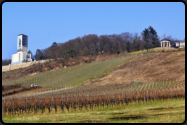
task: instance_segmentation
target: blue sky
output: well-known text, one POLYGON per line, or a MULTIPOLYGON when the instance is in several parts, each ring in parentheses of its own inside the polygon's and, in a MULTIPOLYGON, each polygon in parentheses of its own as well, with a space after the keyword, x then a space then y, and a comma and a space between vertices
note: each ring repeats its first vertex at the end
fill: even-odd
POLYGON ((119 34, 123 32, 136 33, 140 34, 145 28, 152 26, 157 32, 158 36, 163 36, 163 34, 170 35, 174 38, 181 40, 185 39, 185 7, 184 3, 180 2, 5 2, 2 6, 2 59, 11 59, 11 56, 17 52, 17 36, 20 34, 24 34, 28 36, 28 50, 35 54, 37 49, 44 49, 52 45, 53 42, 62 43, 67 42, 68 40, 90 34, 104 35, 115 34, 119 34))

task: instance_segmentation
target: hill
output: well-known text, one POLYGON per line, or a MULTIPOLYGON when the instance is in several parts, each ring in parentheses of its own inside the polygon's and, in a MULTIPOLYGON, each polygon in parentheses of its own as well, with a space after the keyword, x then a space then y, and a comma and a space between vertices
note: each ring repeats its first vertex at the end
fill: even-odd
POLYGON ((83 84, 99 84, 104 83, 102 84, 113 83, 120 83, 124 82, 126 83, 131 81, 132 80, 136 82, 140 82, 167 81, 165 80, 172 81, 178 79, 185 79, 185 53, 184 51, 182 52, 172 52, 166 53, 162 52, 154 53, 142 54, 129 61, 118 67, 114 69, 109 73, 104 74, 101 76, 91 79, 83 84))
POLYGON ((111 54, 103 54, 95 56, 82 56, 66 59, 55 59, 49 62, 49 61, 44 62, 46 63, 39 63, 26 67, 13 70, 5 72, 2 73, 2 82, 4 82, 21 78, 32 76, 38 74, 40 74, 54 70, 61 69, 65 68, 63 66, 69 67, 83 64, 107 60, 109 59, 121 57, 125 55, 129 55, 127 53, 123 53, 119 55, 117 54, 109 55, 111 54), (63 64, 62 66, 62 62, 63 60, 63 64))
POLYGON ((29 86, 32 84, 37 84, 38 86, 45 87, 62 87, 73 86, 78 85, 87 80, 96 76, 98 76, 110 70, 116 66, 127 61, 133 57, 134 56, 127 56, 129 57, 123 56, 124 57, 110 60, 95 62, 91 63, 87 63, 80 65, 70 67, 62 69, 59 69, 48 72, 38 74, 33 76, 29 76, 16 79, 4 82, 3 81, 3 85, 8 85, 12 84, 19 83, 28 87, 29 86))
MULTIPOLYGON (((77 85, 82 84, 82 85, 95 84, 101 85, 106 84, 114 84, 129 83, 130 81, 141 82, 145 83, 145 82, 149 83, 155 81, 160 82, 168 80, 168 81, 179 80, 185 80, 185 51, 179 52, 157 52, 141 54, 133 59, 124 62, 119 65, 118 64, 119 59, 121 58, 117 59, 116 57, 124 57, 124 54, 116 55, 101 55, 94 57, 94 61, 90 61, 90 63, 85 63, 86 57, 82 59, 82 64, 78 64, 74 63, 77 59, 73 58, 69 60, 69 64, 76 65, 71 68, 62 69, 58 69, 51 71, 42 72, 42 73, 35 72, 36 75, 28 74, 17 79, 5 81, 9 84, 21 82, 29 88, 29 84, 38 83, 36 84, 46 88, 39 88, 35 91, 48 89, 52 87, 64 87, 77 85), (79 77, 71 77, 74 75, 79 75, 79 77), (116 58, 112 61, 108 59, 116 58), (115 66, 110 64, 115 64, 115 66), (114 67, 117 66, 119 67, 114 67)), ((86 58, 90 60, 91 56, 86 58)))

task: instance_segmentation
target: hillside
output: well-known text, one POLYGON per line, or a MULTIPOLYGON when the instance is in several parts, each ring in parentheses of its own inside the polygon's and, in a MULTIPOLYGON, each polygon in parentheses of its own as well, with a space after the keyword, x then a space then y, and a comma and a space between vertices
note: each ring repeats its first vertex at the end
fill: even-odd
MULTIPOLYGON (((72 68, 60 69, 58 68, 59 64, 51 72, 51 70, 39 73, 39 72, 30 73, 24 72, 27 69, 19 69, 13 73, 9 72, 10 76, 15 76, 15 78, 12 82, 11 77, 7 80, 2 79, 2 81, 10 81, 8 84, 17 83, 21 83, 28 86, 29 85, 35 83, 40 86, 45 88, 39 88, 35 91, 48 89, 52 87, 64 87, 78 85, 82 83, 82 85, 90 85, 99 84, 97 85, 110 84, 129 83, 130 81, 141 82, 145 83, 145 82, 149 83, 155 81, 155 82, 164 81, 169 80, 167 81, 180 80, 185 80, 185 51, 175 52, 151 52, 152 50, 149 51, 152 53, 139 54, 142 52, 135 52, 139 53, 137 57, 133 57, 133 59, 125 61, 119 65, 118 64, 118 57, 124 57, 126 54, 112 55, 99 55, 95 57, 89 56, 91 57, 77 58, 71 58, 69 61, 70 66, 74 66, 72 68), (112 61, 110 61, 111 58, 117 58, 112 61), (21 76, 16 79, 16 75, 20 75, 21 76), (71 77, 75 75, 80 77, 71 77), (114 65, 118 65, 115 69, 114 65), (22 70, 22 73, 17 71, 22 70), (89 61, 91 58, 94 60, 89 61), (95 65, 94 62, 98 62, 95 65), (88 61, 86 64, 85 60, 88 61), (113 69, 110 67, 114 67, 113 69), (23 76, 20 74, 24 74, 23 76), (92 70, 92 72, 89 71, 92 70)), ((2 84, 5 85, 5 83, 2 84)))
POLYGON ((117 83, 123 83, 121 82, 129 83, 131 80, 137 82, 141 82, 166 81, 168 78, 168 81, 173 80, 171 81, 178 79, 185 79, 185 53, 183 50, 183 52, 163 53, 161 52, 155 53, 141 54, 140 56, 136 57, 133 59, 114 69, 109 73, 107 73, 101 76, 91 79, 84 83, 85 84, 98 84, 117 83))
MULTIPOLYGON (((63 69, 62 62, 60 59, 58 60, 55 59, 50 62, 51 67, 49 67, 49 63, 47 62, 34 65, 28 66, 30 67, 21 68, 5 72, 2 73, 2 82, 13 80, 20 78, 31 76, 38 74, 40 74, 54 70, 61 69, 63 69)), ((117 58, 128 54, 126 53, 124 53, 119 55, 117 54, 110 55, 108 54, 103 54, 95 56, 81 56, 68 59, 64 59, 64 65, 67 67, 69 67, 83 64, 107 60, 113 58, 117 58)))
POLYGON ((49 72, 41 73, 36 75, 25 77, 20 78, 13 80, 8 81, 1 83, 4 85, 8 85, 12 84, 19 83, 27 87, 31 86, 31 84, 37 84, 38 86, 45 87, 63 87, 79 85, 83 83, 85 81, 100 75, 110 70, 134 57, 133 55, 127 57, 125 56, 121 58, 119 58, 103 61, 95 62, 91 63, 87 63, 80 65, 69 67, 67 68, 54 70, 49 72))
MULTIPOLYGON (((12 115, 20 118, 32 114, 32 116, 40 115, 41 117, 48 113, 55 115, 54 113, 62 114, 63 116, 77 112, 87 111, 86 114, 92 109, 92 115, 97 109, 97 112, 103 109, 105 113, 110 108, 118 107, 120 115, 127 114, 128 108, 131 104, 133 109, 137 108, 136 104, 145 106, 149 105, 148 111, 149 117, 145 115, 146 121, 151 119, 150 114, 151 116, 156 115, 155 111, 160 109, 175 110, 174 107, 180 107, 174 104, 178 104, 179 100, 185 100, 185 52, 180 51, 178 52, 152 52, 141 54, 123 56, 122 58, 118 58, 84 64, 70 67, 63 69, 59 69, 31 76, 25 77, 7 82, 2 82, 2 102, 3 106, 2 109, 3 117, 6 118, 12 115), (165 102, 169 100, 173 101, 171 106, 164 107, 157 104, 160 102, 165 102), (33 88, 29 86, 35 82, 40 88, 33 88), (134 83, 128 84, 131 80, 142 83, 134 83), (10 84, 21 83, 16 85, 12 85, 10 84), (151 107, 156 104, 158 107, 151 107), (167 78, 169 82, 165 82, 167 78), (125 108, 123 112, 123 108, 125 108)), ((147 115, 145 108, 139 113, 137 112, 132 113, 131 116, 135 119, 141 119, 142 113, 147 115)), ((169 117, 162 112, 157 115, 164 115, 158 119, 160 119, 169 117)), ((184 103, 181 103, 181 112, 184 116, 184 103)), ((119 118, 115 117, 111 119, 117 119, 124 118, 125 121, 130 119, 124 116, 119 118)), ((170 110, 168 114, 172 114, 170 110)))

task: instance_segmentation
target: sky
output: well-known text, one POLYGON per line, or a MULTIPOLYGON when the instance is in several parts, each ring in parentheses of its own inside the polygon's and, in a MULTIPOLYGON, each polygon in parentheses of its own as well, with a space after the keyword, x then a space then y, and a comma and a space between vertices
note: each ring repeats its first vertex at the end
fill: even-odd
POLYGON ((35 54, 37 49, 43 49, 47 48, 52 45, 53 42, 59 43, 63 43, 75 38, 79 37, 83 37, 84 35, 95 34, 99 36, 101 35, 120 34, 126 32, 132 33, 136 33, 140 34, 145 28, 152 26, 156 31, 161 38, 165 33, 167 37, 170 35, 174 38, 181 40, 185 39, 185 4, 181 2, 6 2, 2 4, 2 59, 11 59, 13 54, 17 54, 17 36, 20 34, 24 34, 28 36, 28 50, 35 54))

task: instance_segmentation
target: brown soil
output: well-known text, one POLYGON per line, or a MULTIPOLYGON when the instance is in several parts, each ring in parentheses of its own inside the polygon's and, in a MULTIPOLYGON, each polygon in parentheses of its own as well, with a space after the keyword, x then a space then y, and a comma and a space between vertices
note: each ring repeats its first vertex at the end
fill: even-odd
POLYGON ((80 123, 105 123, 110 121, 106 121, 94 120, 86 120, 82 121, 77 121, 80 123))
POLYGON ((136 119, 141 119, 148 118, 150 117, 142 116, 138 116, 128 115, 130 116, 120 117, 114 117, 109 119, 121 120, 125 120, 136 119))
POLYGON ((170 109, 174 109, 171 107, 167 108, 160 108, 148 109, 151 110, 157 110, 170 109))
POLYGON ((159 53, 161 52, 156 53, 142 54, 114 69, 110 72, 100 76, 87 81, 83 84, 101 84, 116 83, 120 83, 125 82, 123 83, 128 83, 131 81, 140 82, 167 81, 165 80, 172 81, 178 79, 185 79, 185 52, 183 51, 184 52, 170 53, 159 53))
POLYGON ((114 115, 123 114, 125 113, 112 113, 114 115))

